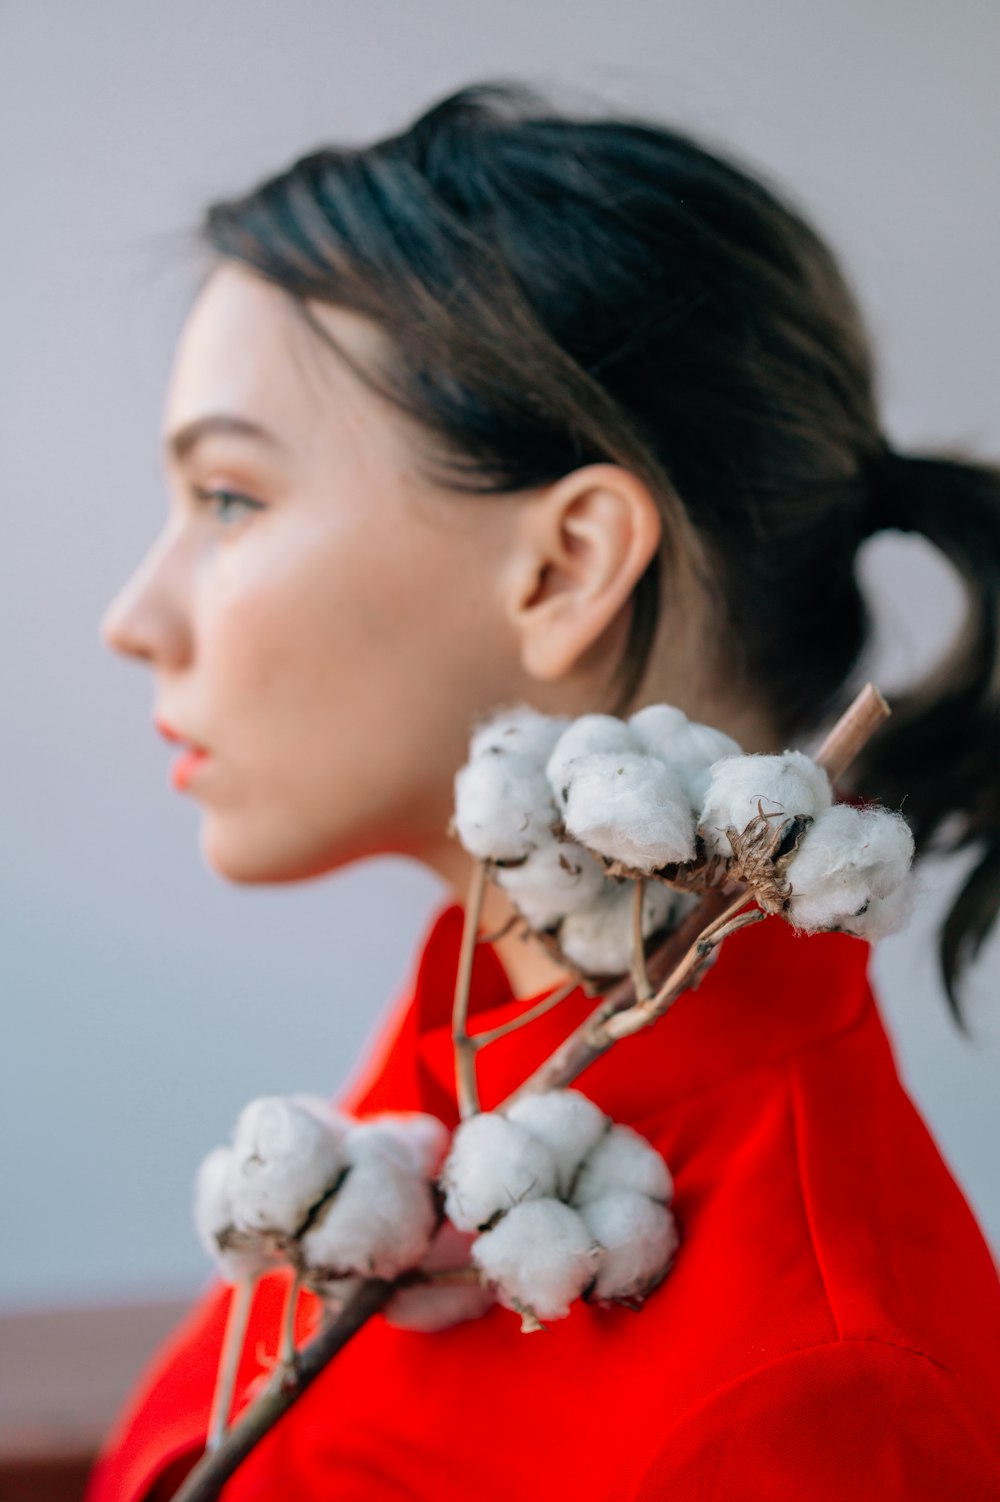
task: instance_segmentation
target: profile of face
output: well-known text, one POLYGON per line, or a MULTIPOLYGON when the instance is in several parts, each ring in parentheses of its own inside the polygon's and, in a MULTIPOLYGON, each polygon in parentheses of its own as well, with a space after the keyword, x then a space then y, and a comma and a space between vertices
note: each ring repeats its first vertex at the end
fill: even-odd
MULTIPOLYGON (((628 629, 628 596, 659 543, 659 519, 645 486, 614 465, 590 465, 541 490, 489 497, 465 495, 428 482, 416 461, 413 429, 297 318, 285 292, 232 261, 213 270, 189 312, 177 348, 165 408, 167 515, 162 532, 104 614, 100 632, 107 646, 148 663, 155 678, 154 715, 207 751, 186 789, 202 808, 201 849, 210 867, 235 882, 281 882, 313 876, 370 855, 399 851, 446 870, 454 773, 464 760, 474 718, 501 704, 523 699, 552 714, 599 708, 628 629)), ((380 332, 349 310, 312 303, 311 309, 349 353, 364 362, 380 332)))

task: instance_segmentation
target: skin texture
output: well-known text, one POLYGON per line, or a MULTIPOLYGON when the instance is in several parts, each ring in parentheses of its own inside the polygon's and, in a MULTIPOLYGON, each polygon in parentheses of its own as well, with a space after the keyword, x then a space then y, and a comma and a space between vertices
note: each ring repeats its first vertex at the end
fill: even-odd
MULTIPOLYGON (((195 419, 219 412, 255 421, 276 437, 277 445, 240 434, 209 434, 181 457, 167 457, 168 513, 159 536, 103 614, 100 634, 108 648, 149 663, 155 679, 154 713, 211 754, 185 793, 202 808, 202 856, 219 875, 239 884, 301 881, 376 854, 398 853, 433 867, 464 901, 471 863, 448 833, 455 770, 465 761, 473 721, 503 703, 525 700, 546 713, 573 714, 611 707, 616 669, 627 635, 630 593, 660 544, 660 522, 654 500, 638 477, 612 463, 587 465, 540 489, 493 497, 460 495, 428 480, 421 471, 419 435, 302 325, 283 292, 235 263, 221 262, 202 287, 181 332, 165 404, 165 442, 195 419), (229 492, 256 501, 198 499, 197 489, 229 492)), ((752 707, 709 694, 667 601, 651 671, 634 706, 665 699, 731 732, 748 750, 782 749, 752 707)), ((497 946, 516 992, 526 996, 556 983, 563 974, 538 947, 512 935, 497 946)), ((379 351, 379 330, 349 310, 314 303, 311 310, 350 353, 363 361, 379 351)), ((499 926, 511 911, 502 892, 491 888, 483 917, 486 929, 499 926)), ((707 602, 684 616, 697 635, 711 617, 707 602)))

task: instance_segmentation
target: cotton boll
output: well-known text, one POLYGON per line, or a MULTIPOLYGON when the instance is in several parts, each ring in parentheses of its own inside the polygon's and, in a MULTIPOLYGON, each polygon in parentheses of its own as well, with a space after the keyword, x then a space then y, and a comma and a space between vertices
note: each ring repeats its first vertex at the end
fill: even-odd
POLYGON ((597 1143, 609 1125, 609 1118, 591 1101, 579 1091, 567 1089, 520 1095, 504 1112, 508 1119, 525 1128, 546 1145, 556 1164, 558 1194, 565 1199, 581 1161, 597 1143))
POLYGON ((666 1203, 671 1201, 673 1194, 673 1180, 665 1161, 644 1136, 624 1123, 615 1123, 586 1157, 580 1170, 572 1197, 573 1205, 583 1207, 613 1192, 632 1191, 666 1203))
MULTIPOLYGON (((426 1332, 441 1330, 463 1322, 481 1317, 495 1302, 494 1292, 477 1279, 471 1277, 468 1281, 451 1283, 418 1283, 399 1289, 384 1308, 384 1317, 389 1324, 401 1328, 426 1332)), ((469 1253, 476 1234, 460 1232, 450 1221, 444 1220, 419 1265, 421 1271, 429 1272, 456 1269, 474 1272, 469 1253)))
POLYGON ((742 749, 734 739, 715 727, 690 720, 677 708, 667 705, 651 705, 631 716, 628 723, 646 751, 664 761, 677 776, 694 811, 700 813, 711 778, 710 768, 720 758, 740 754, 742 749))
POLYGON ((546 765, 546 774, 559 808, 563 808, 568 798, 571 764, 581 757, 603 754, 638 753, 642 749, 638 740, 624 721, 614 716, 598 713, 579 716, 559 738, 546 765))
POLYGON ((419 1112, 381 1113, 379 1115, 353 1122, 344 1141, 345 1156, 352 1162, 369 1150, 379 1151, 393 1158, 405 1169, 429 1180, 434 1178, 446 1153, 450 1134, 445 1124, 431 1114, 419 1112))
POLYGON ((300 1245, 304 1261, 315 1277, 357 1275, 392 1279, 408 1268, 416 1266, 427 1250, 436 1225, 437 1215, 430 1184, 391 1157, 369 1147, 355 1159, 336 1193, 301 1238, 300 1245))
POLYGON ((439 1179, 446 1193, 445 1210, 449 1218, 459 1230, 471 1231, 486 1225, 493 1217, 521 1201, 551 1195, 556 1186, 556 1165, 549 1148, 525 1128, 498 1113, 482 1112, 463 1121, 454 1133, 450 1150, 439 1179))
POLYGON ((294 1235, 312 1208, 335 1182, 343 1167, 337 1132, 312 1112, 283 1097, 264 1097, 251 1102, 239 1116, 234 1136, 235 1167, 232 1192, 235 1221, 238 1228, 275 1231, 294 1235))
POLYGON ((530 853, 526 861, 516 866, 499 868, 496 873, 497 882, 509 895, 521 914, 534 929, 539 931, 549 928, 565 914, 587 905, 601 893, 607 880, 603 869, 591 853, 575 842, 553 838, 530 853))
POLYGON ((623 753, 594 755, 578 759, 571 767, 563 818, 567 832, 590 849, 645 873, 667 864, 692 860, 695 852, 693 815, 679 778, 663 763, 653 756, 623 753))
POLYGON ((512 753, 526 758, 543 768, 558 739, 572 722, 568 716, 548 716, 525 704, 497 713, 475 731, 470 742, 469 760, 491 753, 512 753))
MULTIPOLYGON (((628 881, 610 888, 590 906, 568 915, 561 923, 558 932, 559 947, 566 958, 586 976, 620 975, 629 971, 632 965, 634 882, 628 881)), ((645 883, 642 899, 642 933, 646 939, 665 925, 675 909, 675 894, 660 882, 645 883)))
POLYGON ((598 1269, 600 1253, 581 1215, 558 1199, 544 1198, 516 1205, 493 1228, 480 1236, 472 1246, 473 1260, 496 1290, 498 1300, 506 1307, 533 1313, 539 1320, 565 1318, 573 1301, 590 1285, 598 1269))
POLYGON ((800 751, 786 751, 775 755, 760 754, 725 756, 713 765, 699 824, 699 831, 709 852, 728 858, 734 852, 724 830, 731 825, 741 832, 757 817, 759 803, 765 815, 784 814, 784 819, 773 819, 772 823, 784 826, 797 817, 814 817, 831 805, 833 792, 825 770, 800 751))
POLYGON ((597 1300, 640 1300, 663 1276, 678 1245, 678 1237, 673 1215, 663 1204, 633 1190, 616 1190, 586 1204, 580 1212, 590 1232, 603 1249, 596 1283, 590 1297, 597 1300))
POLYGON ((255 1238, 249 1233, 234 1233, 232 1190, 235 1162, 233 1151, 230 1147, 220 1146, 208 1154, 199 1167, 196 1179, 194 1205, 194 1222, 199 1239, 205 1250, 216 1262, 225 1281, 235 1283, 249 1276, 254 1276, 280 1260, 262 1238, 255 1238))
POLYGON ((552 838, 551 829, 557 815, 550 788, 544 773, 525 755, 487 753, 463 766, 455 776, 455 828, 465 849, 480 859, 519 860, 552 838))
MULTIPOLYGON (((885 899, 904 881, 914 854, 913 835, 902 816, 881 808, 859 808, 843 803, 822 811, 804 834, 785 872, 792 891, 787 917, 795 926, 809 930, 841 927, 872 899, 885 899)), ((906 920, 902 908, 882 913, 882 921, 906 920)), ((870 923, 876 927, 879 920, 873 915, 870 923)))

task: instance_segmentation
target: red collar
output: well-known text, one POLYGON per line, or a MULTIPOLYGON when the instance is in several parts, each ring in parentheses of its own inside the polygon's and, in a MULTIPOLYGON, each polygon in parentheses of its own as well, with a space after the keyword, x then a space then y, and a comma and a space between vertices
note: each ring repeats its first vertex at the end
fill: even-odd
MULTIPOLYGON (((615 1119, 640 1123, 674 1101, 721 1084, 742 1072, 776 1064, 794 1051, 852 1026, 873 1002, 867 972, 870 947, 865 941, 840 933, 801 935, 780 918, 771 917, 728 938, 698 986, 685 993, 655 1026, 616 1045, 581 1076, 578 1085, 615 1119)), ((403 1107, 428 1109, 452 1124, 457 1120, 450 1019, 463 917, 462 907, 453 901, 433 916, 418 958, 410 997, 367 1080, 360 1083, 347 1107, 366 1111, 403 1107)), ((549 1014, 484 1048, 478 1063, 483 1108, 495 1107, 599 1002, 577 990, 549 1014)), ((470 1001, 471 1032, 482 1031, 502 1023, 550 992, 516 1000, 494 946, 480 943, 475 953, 470 1001)))

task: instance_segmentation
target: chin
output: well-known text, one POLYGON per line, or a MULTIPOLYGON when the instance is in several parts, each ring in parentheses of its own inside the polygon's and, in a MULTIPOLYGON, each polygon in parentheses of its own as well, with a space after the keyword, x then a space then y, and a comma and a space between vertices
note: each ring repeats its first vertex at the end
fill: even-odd
POLYGON ((238 832, 225 828, 225 822, 207 816, 201 827, 200 848, 204 863, 221 878, 238 885, 277 884, 303 881, 322 876, 366 857, 368 851, 345 843, 316 847, 315 842, 296 846, 286 839, 269 838, 259 832, 255 835, 245 828, 238 832))

